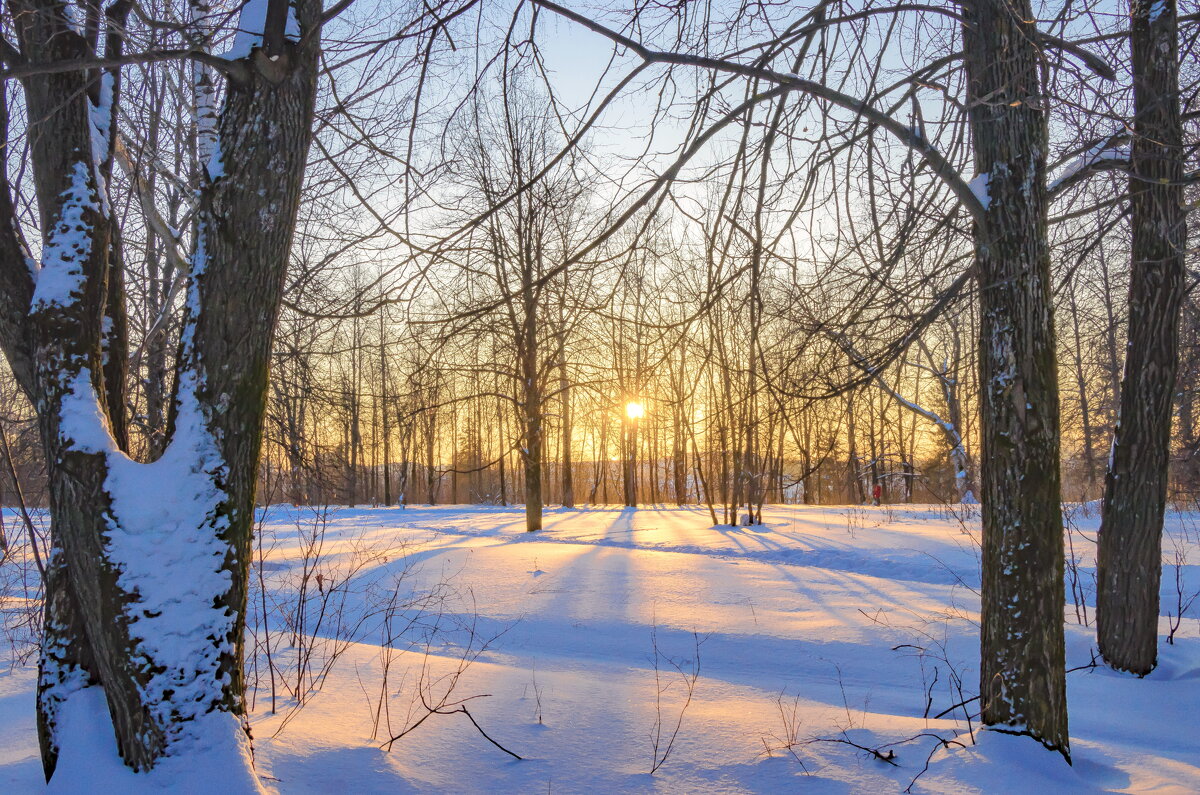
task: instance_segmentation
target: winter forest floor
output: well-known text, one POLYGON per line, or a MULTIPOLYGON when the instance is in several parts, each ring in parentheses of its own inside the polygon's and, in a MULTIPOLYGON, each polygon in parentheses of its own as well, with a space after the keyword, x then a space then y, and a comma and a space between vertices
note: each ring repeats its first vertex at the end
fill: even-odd
MULTIPOLYGON (((261 570, 266 592, 255 591, 252 733, 264 786, 282 793, 456 792, 899 792, 912 785, 912 792, 1200 792, 1200 623, 1195 612, 1185 617, 1171 646, 1165 641, 1178 601, 1176 568, 1184 597, 1200 589, 1199 515, 1171 513, 1168 520, 1160 666, 1144 681, 1091 666, 1094 633, 1079 620, 1091 619, 1095 512, 1069 508, 1067 640, 1068 675, 1073 768, 1028 739, 978 731, 973 703, 936 716, 978 692, 978 519, 970 510, 930 506, 856 507, 781 506, 767 509, 763 528, 712 527, 706 510, 669 508, 550 510, 542 533, 525 534, 521 509, 458 507, 370 510, 272 508, 264 520, 261 570), (385 750, 380 746, 425 716, 426 720, 385 750), (1192 549, 1192 564, 1174 557, 1175 544, 1192 549), (520 762, 484 738, 472 719, 498 744, 525 758, 520 762)), ((31 663, 0 673, 0 793, 41 791, 33 706, 34 668, 31 663)), ((128 791, 139 779, 99 765, 88 780, 56 781, 62 792, 128 791)), ((211 792, 220 792, 219 770, 213 771, 211 792)))

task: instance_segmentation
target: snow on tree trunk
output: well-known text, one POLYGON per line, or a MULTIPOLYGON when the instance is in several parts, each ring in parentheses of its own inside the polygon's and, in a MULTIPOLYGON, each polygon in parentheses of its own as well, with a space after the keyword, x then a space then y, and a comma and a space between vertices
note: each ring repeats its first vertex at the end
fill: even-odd
MULTIPOLYGON (((118 754, 133 770, 149 770, 166 758, 177 775, 208 776, 214 763, 232 791, 258 790, 243 729, 243 634, 257 463, 261 439, 269 359, 311 134, 319 38, 294 35, 318 25, 319 3, 301 0, 289 12, 261 15, 282 20, 287 32, 264 34, 232 68, 217 134, 219 160, 202 179, 197 234, 170 442, 160 459, 146 465, 127 458, 114 436, 123 406, 108 399, 103 371, 107 325, 122 320, 111 311, 111 232, 105 183, 106 140, 104 87, 89 101, 87 71, 64 71, 25 78, 34 180, 42 222, 42 265, 27 268, 5 179, 0 249, 12 256, 0 263, 0 287, 9 288, 0 304, 0 343, 37 412, 48 469, 52 530, 38 696, 38 724, 47 779, 60 767, 72 775, 85 775, 94 761, 96 725, 111 725, 118 754)), ((25 0, 13 8, 21 50, 36 64, 91 58, 87 41, 74 30, 61 3, 25 0)))
POLYGON ((1144 676, 1156 666, 1163 515, 1166 498, 1173 396, 1178 359, 1178 320, 1183 293, 1187 234, 1182 182, 1183 174, 1182 126, 1180 114, 1178 36, 1174 0, 1135 0, 1132 11, 1131 40, 1135 115, 1129 187, 1132 229, 1128 340, 1119 414, 1107 475, 1097 559, 1097 623, 1100 652, 1112 667, 1144 676))
POLYGON ((1046 193, 1047 116, 1040 78, 1041 63, 1035 19, 1028 0, 982 0, 962 6, 970 124, 985 216, 975 229, 975 261, 980 282, 981 490, 983 509, 983 557, 981 621, 981 695, 983 723, 1005 731, 1029 735, 1070 759, 1065 686, 1063 551, 1059 462, 1059 411, 1052 312, 1046 193))

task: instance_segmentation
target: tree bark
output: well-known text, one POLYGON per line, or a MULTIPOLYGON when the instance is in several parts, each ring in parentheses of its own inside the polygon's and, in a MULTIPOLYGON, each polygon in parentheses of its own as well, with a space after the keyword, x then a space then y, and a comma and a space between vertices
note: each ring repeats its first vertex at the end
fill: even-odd
POLYGON ((637 469, 638 455, 638 421, 635 417, 625 421, 625 450, 623 472, 625 506, 636 508, 638 500, 638 474, 637 469))
MULTIPOLYGON (((102 687, 121 756, 133 769, 150 769, 163 754, 185 753, 195 720, 244 713, 242 669, 244 617, 257 466, 265 406, 268 364, 311 133, 319 39, 315 34, 268 57, 259 49, 241 63, 238 80, 230 82, 220 126, 224 173, 203 183, 198 218, 201 229, 188 305, 188 323, 175 404, 182 458, 195 464, 186 477, 204 501, 199 525, 183 522, 197 512, 166 507, 166 515, 149 519, 126 509, 139 479, 150 471, 122 454, 103 378, 105 322, 124 322, 108 301, 120 297, 110 265, 112 227, 100 191, 97 141, 84 71, 32 76, 25 81, 34 176, 42 216, 43 264, 39 284, 52 267, 71 288, 42 294, 29 289, 25 257, 0 263, 2 277, 25 302, 26 323, 7 311, 19 307, 12 294, 1 304, 0 342, 37 410, 49 477, 53 554, 48 570, 44 639, 39 671, 38 722, 46 778, 52 777, 63 747, 59 717, 64 703, 89 685, 102 687), (209 557, 178 560, 124 555, 121 544, 146 532, 171 533, 171 543, 198 543, 209 557), (185 627, 171 605, 160 612, 163 574, 187 582, 192 575, 203 581, 183 595, 201 605, 185 627), (179 642, 157 644, 168 633, 179 642)), ((32 0, 13 8, 22 50, 35 61, 58 62, 89 57, 85 39, 73 30, 61 4, 32 0)), ((302 0, 295 5, 303 30, 318 26, 319 4, 302 0)), ((0 229, 0 246, 14 247, 11 214, 0 229)))
POLYGON ((436 408, 427 408, 425 415, 424 429, 425 435, 426 503, 431 506, 437 504, 438 481, 435 458, 436 432, 437 427, 436 420, 436 408))
POLYGON ((522 451, 525 479, 525 507, 527 532, 534 532, 542 529, 543 496, 542 487, 543 410, 543 397, 541 388, 538 357, 539 353, 536 318, 536 305, 533 295, 533 275, 528 271, 525 276, 524 292, 525 296, 521 346, 522 402, 524 414, 524 445, 522 451))
POLYGON ((571 387, 566 359, 565 330, 559 332, 559 363, 560 371, 559 388, 562 414, 561 439, 562 452, 561 457, 562 472, 561 476, 562 504, 564 508, 575 508, 575 503, 572 448, 573 444, 573 421, 571 399, 571 387))
POLYGON ((1045 183, 1048 134, 1035 17, 1027 0, 980 0, 962 5, 969 116, 979 182, 986 179, 985 219, 975 224, 975 263, 980 283, 980 356, 983 531, 981 630, 981 702, 983 723, 1007 732, 1029 735, 1070 759, 1065 686, 1063 551, 1059 462, 1059 411, 1051 291, 1045 183))
POLYGON ((1178 38, 1175 0, 1135 0, 1132 7, 1131 44, 1134 91, 1134 130, 1129 187, 1132 230, 1128 336, 1120 408, 1107 476, 1097 557, 1097 624, 1100 653, 1113 668, 1145 676, 1156 666, 1163 517, 1166 499, 1173 397, 1178 360, 1178 330, 1185 275, 1186 216, 1184 211, 1182 129, 1180 111, 1178 38))

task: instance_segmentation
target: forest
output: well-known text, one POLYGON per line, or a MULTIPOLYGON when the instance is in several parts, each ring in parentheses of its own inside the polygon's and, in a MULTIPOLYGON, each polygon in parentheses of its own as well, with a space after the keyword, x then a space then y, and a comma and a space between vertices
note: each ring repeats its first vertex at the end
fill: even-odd
POLYGON ((224 791, 792 791, 1196 791, 1200 752, 1185 736, 1198 724, 1182 706, 1200 695, 1200 467, 1200 255, 1192 219, 1200 203, 1200 5, 1193 0, 810 0, 626 0, 613 4, 504 0, 8 0, 0 13, 0 657, 0 790, 212 792, 215 765, 224 791))

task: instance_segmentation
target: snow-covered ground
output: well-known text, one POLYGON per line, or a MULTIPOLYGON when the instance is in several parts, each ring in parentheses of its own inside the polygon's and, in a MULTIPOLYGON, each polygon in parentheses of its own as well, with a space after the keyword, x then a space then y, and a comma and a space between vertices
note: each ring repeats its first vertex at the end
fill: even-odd
MULTIPOLYGON (((900 792, 914 782, 912 792, 1200 792, 1200 621, 1186 616, 1155 673, 1143 681, 1091 666, 1094 633, 1067 597, 1068 675, 1073 767, 1028 739, 978 731, 973 704, 936 716, 978 692, 978 519, 943 507, 840 508, 788 506, 767 509, 764 528, 711 527, 706 510, 668 508, 550 510, 542 533, 525 534, 521 509, 459 507, 331 511, 324 521, 313 509, 272 508, 265 524, 262 572, 265 593, 256 591, 257 646, 253 722, 257 764, 265 785, 284 793, 453 792, 900 792), (421 692, 436 713, 385 750, 385 742, 426 715, 421 692), (294 710, 298 659, 308 660, 298 691, 309 694, 303 709, 294 710), (264 641, 269 637, 275 664, 275 713, 264 641), (520 761, 487 741, 472 719, 498 744, 524 758, 520 761), (312 630, 298 638, 287 632, 288 621, 312 630), (454 711, 463 698, 471 716, 454 711), (262 628, 264 596, 270 632, 262 628)), ((0 674, 0 793, 41 790, 33 709, 34 671, 29 666, 0 674)), ((1200 589, 1199 515, 1170 515, 1168 557, 1177 539, 1194 551, 1180 570, 1185 595, 1200 589)), ((1091 604, 1095 518, 1076 508, 1071 517, 1078 586, 1091 604)), ((1164 575, 1162 633, 1177 602, 1174 566, 1164 575)), ((123 791, 99 775, 72 783, 79 792, 123 791)), ((211 792, 221 792, 220 770, 213 770, 211 792)))

